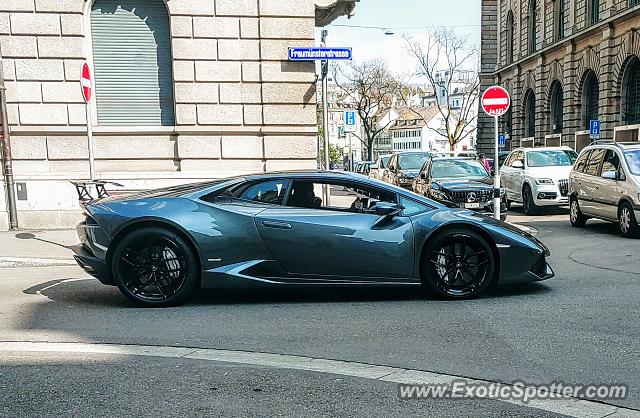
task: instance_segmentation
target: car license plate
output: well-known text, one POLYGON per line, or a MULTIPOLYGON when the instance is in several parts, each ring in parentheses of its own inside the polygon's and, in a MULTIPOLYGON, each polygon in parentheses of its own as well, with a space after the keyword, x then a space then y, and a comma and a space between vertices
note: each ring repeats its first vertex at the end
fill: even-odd
POLYGON ((465 203, 465 208, 470 209, 476 209, 480 208, 480 203, 476 202, 477 203, 465 203))

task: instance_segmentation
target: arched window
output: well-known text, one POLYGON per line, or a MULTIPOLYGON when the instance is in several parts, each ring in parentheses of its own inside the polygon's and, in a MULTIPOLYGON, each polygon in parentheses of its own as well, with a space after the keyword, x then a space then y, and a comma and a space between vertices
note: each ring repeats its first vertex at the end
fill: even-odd
POLYGON ((556 4, 556 11, 555 15, 556 17, 556 21, 555 28, 556 32, 555 36, 556 40, 560 40, 564 38, 565 28, 565 21, 566 9, 565 0, 555 0, 556 4))
POLYGON ((586 2, 588 10, 587 11, 588 24, 592 25, 596 23, 600 20, 600 0, 587 0, 586 2))
POLYGON ((557 134, 558 133, 562 133, 563 125, 563 117, 564 113, 563 102, 563 88, 559 82, 555 81, 552 88, 551 92, 550 101, 550 111, 551 133, 557 134))
POLYGON ((528 29, 528 48, 530 54, 536 51, 537 27, 537 4, 536 0, 530 0, 529 6, 528 29))
POLYGON ((622 108, 622 123, 626 125, 631 124, 636 124, 640 123, 640 60, 638 57, 634 57, 628 65, 623 78, 623 93, 621 106, 622 108))
POLYGON ((506 25, 506 58, 507 64, 511 64, 514 60, 514 50, 515 36, 514 17, 512 11, 507 12, 506 25))
POLYGON ((535 96, 534 91, 530 89, 525 93, 524 110, 524 137, 528 138, 535 136, 535 119, 536 109, 535 96))
POLYGON ((148 126, 175 125, 170 35, 169 15, 163 0, 96 0, 91 11, 91 31, 93 47, 93 59, 95 78, 95 93, 99 125, 127 125, 148 126))
POLYGON ((582 102, 584 107, 583 114, 583 129, 588 129, 590 125, 590 120, 598 120, 599 106, 599 88, 597 76, 593 71, 589 71, 585 78, 582 95, 582 102))

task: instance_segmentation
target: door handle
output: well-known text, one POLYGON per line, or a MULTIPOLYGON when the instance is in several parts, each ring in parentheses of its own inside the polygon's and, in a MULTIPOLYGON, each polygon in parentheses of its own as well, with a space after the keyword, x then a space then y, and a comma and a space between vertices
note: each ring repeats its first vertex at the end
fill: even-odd
POLYGON ((268 228, 283 229, 289 230, 293 228, 292 227, 291 224, 285 222, 271 221, 262 221, 262 225, 268 228))

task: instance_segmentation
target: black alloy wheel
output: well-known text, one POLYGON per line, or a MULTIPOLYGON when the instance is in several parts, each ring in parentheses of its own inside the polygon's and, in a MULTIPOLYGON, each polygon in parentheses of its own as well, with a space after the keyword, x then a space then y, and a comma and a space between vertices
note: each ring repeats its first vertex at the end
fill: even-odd
POLYGON ((186 240, 173 232, 160 228, 141 228, 132 232, 124 237, 117 246, 112 258, 112 269, 116 283, 121 291, 126 297, 140 305, 152 307, 161 307, 178 305, 186 301, 197 285, 199 276, 197 259, 186 240))
POLYGON ((466 299, 476 297, 486 289, 493 281, 495 266, 495 259, 492 249, 485 239, 475 232, 463 229, 447 230, 431 238, 424 255, 422 268, 424 273, 423 282, 428 292, 433 295, 450 299, 466 299))
POLYGON ((525 185, 523 188, 523 207, 525 214, 530 215, 536 215, 538 208, 535 203, 533 195, 531 189, 529 185, 525 185))

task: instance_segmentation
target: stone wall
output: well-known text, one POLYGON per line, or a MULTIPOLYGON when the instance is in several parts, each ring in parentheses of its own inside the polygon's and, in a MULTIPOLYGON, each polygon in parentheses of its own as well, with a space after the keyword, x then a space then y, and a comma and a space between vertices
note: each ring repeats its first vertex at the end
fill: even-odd
MULTIPOLYGON (((495 82, 505 86, 512 96, 513 114, 511 138, 519 139, 524 136, 524 97, 529 88, 536 93, 536 122, 535 139, 541 143, 551 131, 550 108, 552 82, 560 82, 564 93, 564 116, 561 143, 575 147, 576 133, 586 130, 583 122, 582 89, 585 75, 588 70, 594 70, 599 80, 599 117, 602 122, 602 139, 614 139, 614 128, 621 125, 620 103, 624 65, 631 56, 640 55, 640 41, 634 25, 640 15, 640 7, 629 8, 626 0, 600 0, 600 21, 593 25, 587 24, 587 0, 555 0, 566 2, 565 34, 559 38, 556 28, 556 3, 552 0, 538 0, 538 35, 535 53, 529 54, 527 47, 528 32, 529 0, 499 0, 499 45, 496 62, 492 70, 485 75, 486 83, 495 82), (506 16, 510 9, 514 14, 516 41, 514 48, 514 63, 507 63, 506 16)), ((478 135, 479 148, 489 150, 493 143, 493 128, 487 129, 487 124, 480 124, 478 135)), ((482 56, 494 57, 495 53, 491 42, 490 27, 483 26, 482 56)), ((492 10, 495 1, 483 1, 483 12, 492 10)), ((500 127, 504 131, 505 123, 504 119, 500 127)))
MULTIPOLYGON (((314 45, 315 9, 313 0, 166 0, 171 26, 176 127, 94 127, 96 166, 99 177, 119 181, 131 190, 252 172, 316 167, 317 139, 314 63, 292 63, 287 61, 287 47, 314 45)), ((30 199, 18 202, 22 227, 69 226, 67 222, 51 211, 68 212, 75 223, 78 211, 74 188, 65 180, 88 177, 85 109, 79 87, 80 65, 92 56, 88 35, 90 5, 84 0, 1 0, 0 5, 0 45, 2 49, 16 181, 26 183, 30 199)))

